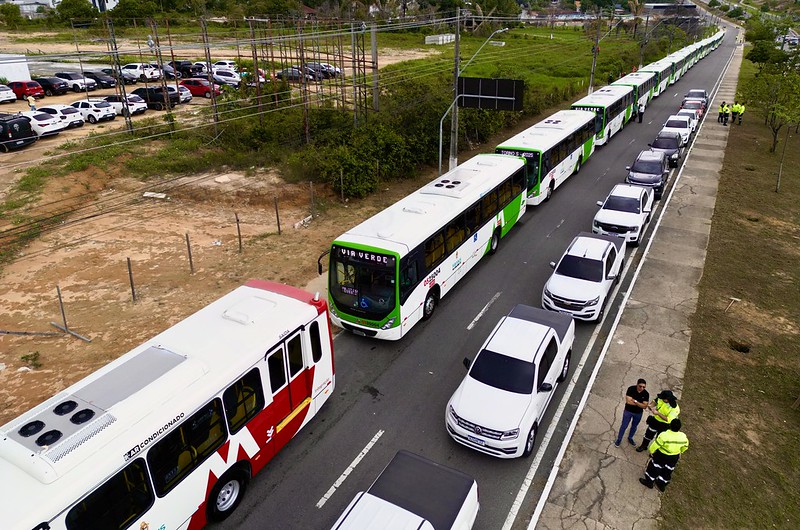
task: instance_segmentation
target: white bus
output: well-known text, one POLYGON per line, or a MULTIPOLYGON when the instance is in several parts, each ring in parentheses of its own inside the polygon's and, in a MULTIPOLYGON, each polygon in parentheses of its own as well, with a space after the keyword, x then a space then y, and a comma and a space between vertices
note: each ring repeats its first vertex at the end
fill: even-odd
POLYGON ((431 317, 439 300, 486 254, 496 252, 500 238, 505 236, 526 210, 525 161, 520 157, 481 153, 341 235, 318 260, 319 273, 323 271, 322 258, 329 253, 328 285, 330 314, 333 323, 354 333, 382 339, 398 340, 419 321, 431 317))
POLYGON ((634 108, 634 89, 630 86, 609 85, 596 90, 589 95, 572 104, 571 109, 576 110, 592 110, 600 117, 602 123, 595 137, 595 143, 599 146, 608 142, 612 136, 622 129, 625 123, 629 121, 633 114, 634 108))
POLYGON ((634 91, 635 105, 642 104, 646 108, 654 96, 655 89, 657 85, 657 78, 655 72, 643 71, 638 71, 627 74, 618 80, 613 82, 612 86, 616 85, 629 86, 633 87, 634 91))
POLYGON ((227 517, 240 504, 249 480, 309 421, 332 394, 335 383, 331 334, 325 301, 296 288, 255 279, 238 288, 0 428, 0 476, 4 487, 0 502, 0 527, 26 530, 195 529, 227 517))
POLYGON ((579 172, 582 165, 586 163, 595 149, 594 139, 602 124, 601 119, 591 110, 562 110, 498 145, 495 149, 495 153, 523 157, 527 166, 527 204, 535 206, 549 199, 553 191, 572 175, 579 172))
POLYGON ((656 83, 653 94, 655 98, 657 97, 666 90, 671 83, 673 68, 672 62, 661 59, 661 60, 651 63, 639 69, 639 72, 653 72, 656 76, 656 83))

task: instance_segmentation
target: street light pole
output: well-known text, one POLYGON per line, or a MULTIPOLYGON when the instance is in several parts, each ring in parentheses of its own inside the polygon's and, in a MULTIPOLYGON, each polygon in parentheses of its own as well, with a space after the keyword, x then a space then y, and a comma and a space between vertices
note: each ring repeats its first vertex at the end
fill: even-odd
MULTIPOLYGON (((491 40, 496 35, 508 31, 509 28, 503 28, 494 31, 482 44, 463 67, 459 67, 460 62, 458 55, 458 33, 456 37, 456 46, 454 90, 455 95, 453 102, 444 114, 440 122, 439 149, 439 169, 438 174, 441 175, 442 171, 442 123, 448 112, 452 111, 450 147, 449 166, 449 170, 454 169, 457 165, 458 115, 458 106, 456 105, 458 98, 458 79, 480 52, 491 40)), ((459 25, 457 20, 457 27, 459 25)))

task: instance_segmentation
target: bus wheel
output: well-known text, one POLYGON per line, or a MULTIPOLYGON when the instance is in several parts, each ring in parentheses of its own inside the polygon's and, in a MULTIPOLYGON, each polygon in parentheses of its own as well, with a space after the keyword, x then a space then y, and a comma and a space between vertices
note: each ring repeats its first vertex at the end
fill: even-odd
POLYGON ((434 313, 436 306, 438 298, 434 289, 430 289, 427 294, 425 300, 423 307, 423 314, 422 319, 427 320, 431 318, 434 313))
POLYGON ((579 173, 581 168, 582 162, 581 158, 579 157, 574 173, 577 174, 579 173))
POLYGON ((493 232, 490 243, 489 254, 491 255, 495 254, 499 246, 500 234, 498 229, 493 232))
POLYGON ((215 522, 219 522, 229 517, 240 503, 245 493, 249 479, 248 475, 242 468, 234 468, 226 473, 220 478, 212 489, 208 499, 207 510, 207 515, 209 520, 215 522))

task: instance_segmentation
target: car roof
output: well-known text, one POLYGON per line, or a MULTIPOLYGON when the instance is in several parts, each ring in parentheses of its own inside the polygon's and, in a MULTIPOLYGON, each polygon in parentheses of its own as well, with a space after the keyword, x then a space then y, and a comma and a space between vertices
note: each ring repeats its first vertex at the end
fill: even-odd
POLYGON ((39 108, 40 110, 46 108, 51 108, 57 110, 62 110, 66 108, 75 109, 69 105, 61 104, 49 104, 39 108))
POLYGON ((644 192, 646 188, 629 184, 622 183, 614 186, 608 196, 626 197, 631 198, 639 198, 644 192))
POLYGON ((484 349, 513 358, 528 362, 533 362, 535 353, 539 350, 538 346, 544 339, 549 328, 538 323, 508 315, 502 320, 487 343, 484 349))
POLYGON ((607 241, 602 239, 579 235, 572 242, 565 253, 565 255, 577 256, 584 257, 595 260, 601 260, 611 244, 607 241))
POLYGON ((637 160, 656 160, 660 161, 666 156, 663 152, 650 150, 642 150, 637 157, 637 160))
POLYGON ((666 121, 677 119, 677 120, 689 122, 689 118, 687 116, 683 115, 674 114, 674 115, 669 116, 666 121))
POLYGON ((665 130, 661 130, 657 135, 656 139, 660 138, 669 137, 673 138, 679 141, 682 139, 680 135, 681 134, 676 131, 665 130))

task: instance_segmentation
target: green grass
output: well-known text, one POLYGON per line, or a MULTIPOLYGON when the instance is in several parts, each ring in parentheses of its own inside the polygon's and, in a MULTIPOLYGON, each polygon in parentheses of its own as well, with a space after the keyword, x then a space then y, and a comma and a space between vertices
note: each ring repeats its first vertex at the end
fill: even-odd
MULTIPOLYGON (((724 165, 721 174, 709 245, 696 312, 691 322, 692 336, 681 407, 691 444, 662 503, 663 528, 800 528, 800 489, 798 483, 800 464, 800 410, 791 408, 800 395, 800 321, 800 277, 798 241, 800 237, 800 181, 796 169, 800 163, 800 135, 792 131, 785 157, 780 193, 774 191, 786 131, 782 131, 777 153, 769 154, 771 134, 755 111, 748 109, 743 126, 731 127, 724 165), (741 299, 726 312, 732 297, 741 299)), ((739 86, 755 73, 751 64, 744 61, 739 86)))

